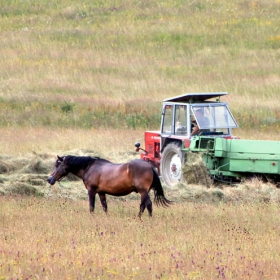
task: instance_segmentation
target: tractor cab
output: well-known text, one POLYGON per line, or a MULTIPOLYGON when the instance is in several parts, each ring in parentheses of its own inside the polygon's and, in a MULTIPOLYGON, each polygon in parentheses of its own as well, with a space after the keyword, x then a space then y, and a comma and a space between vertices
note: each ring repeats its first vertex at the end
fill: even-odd
POLYGON ((191 93, 163 100, 162 118, 161 121, 161 138, 171 138, 175 137, 190 138, 197 135, 210 135, 214 137, 229 136, 231 135, 231 129, 238 127, 228 107, 227 103, 220 102, 220 97, 228 94, 223 92, 221 93, 199 93, 193 94, 191 93), (207 101, 212 98, 218 98, 214 101, 207 101))

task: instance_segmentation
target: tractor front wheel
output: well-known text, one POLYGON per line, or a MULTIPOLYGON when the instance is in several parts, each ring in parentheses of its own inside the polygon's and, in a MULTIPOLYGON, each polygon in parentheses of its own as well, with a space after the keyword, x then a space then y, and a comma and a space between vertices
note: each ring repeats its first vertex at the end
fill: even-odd
POLYGON ((161 157, 160 171, 162 178, 166 185, 171 186, 175 185, 176 183, 181 182, 183 181, 183 177, 182 168, 184 164, 184 154, 182 151, 181 147, 180 142, 171 142, 165 147, 161 157))

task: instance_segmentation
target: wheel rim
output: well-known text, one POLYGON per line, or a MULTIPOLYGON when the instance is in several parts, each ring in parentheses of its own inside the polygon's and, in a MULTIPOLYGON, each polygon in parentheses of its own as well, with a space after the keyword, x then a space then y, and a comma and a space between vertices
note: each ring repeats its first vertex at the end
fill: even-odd
POLYGON ((170 155, 169 173, 169 180, 171 183, 175 183, 180 181, 181 180, 182 172, 182 167, 181 160, 178 154, 172 154, 174 155, 170 155))

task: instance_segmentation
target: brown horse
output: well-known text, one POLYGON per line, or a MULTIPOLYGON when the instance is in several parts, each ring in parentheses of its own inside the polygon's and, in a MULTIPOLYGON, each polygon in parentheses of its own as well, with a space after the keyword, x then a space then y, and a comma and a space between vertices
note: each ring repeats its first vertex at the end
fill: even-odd
POLYGON ((151 164, 140 159, 133 160, 127 163, 121 164, 115 164, 103 159, 96 157, 78 157, 69 155, 62 157, 58 156, 54 166, 54 169, 47 181, 52 185, 56 182, 60 180, 70 172, 83 180, 85 186, 88 191, 90 213, 94 211, 95 203, 95 195, 98 193, 103 209, 107 214, 106 194, 117 196, 123 196, 135 192, 141 194, 141 200, 139 218, 147 207, 150 216, 152 216, 152 203, 149 196, 150 189, 153 189, 155 195, 154 200, 157 205, 168 206, 172 203, 164 195, 163 189, 159 177, 151 164))

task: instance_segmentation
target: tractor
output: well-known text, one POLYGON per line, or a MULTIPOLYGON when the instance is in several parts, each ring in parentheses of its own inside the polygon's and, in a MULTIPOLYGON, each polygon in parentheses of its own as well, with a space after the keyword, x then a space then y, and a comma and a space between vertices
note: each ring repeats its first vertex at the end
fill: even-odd
POLYGON ((139 142, 135 143, 136 151, 142 151, 140 155, 141 159, 150 162, 157 170, 162 179, 167 186, 173 186, 179 182, 184 182, 183 169, 185 164, 193 159, 193 155, 197 155, 201 158, 207 174, 212 182, 217 181, 230 184, 240 182, 244 179, 255 176, 268 180, 272 180, 277 183, 280 179, 280 142, 276 141, 250 140, 244 140, 232 135, 232 129, 238 126, 228 106, 227 102, 222 102, 221 98, 229 93, 225 92, 214 92, 212 93, 190 93, 170 98, 163 100, 162 113, 160 131, 147 131, 144 133, 145 147, 141 148, 139 142))

